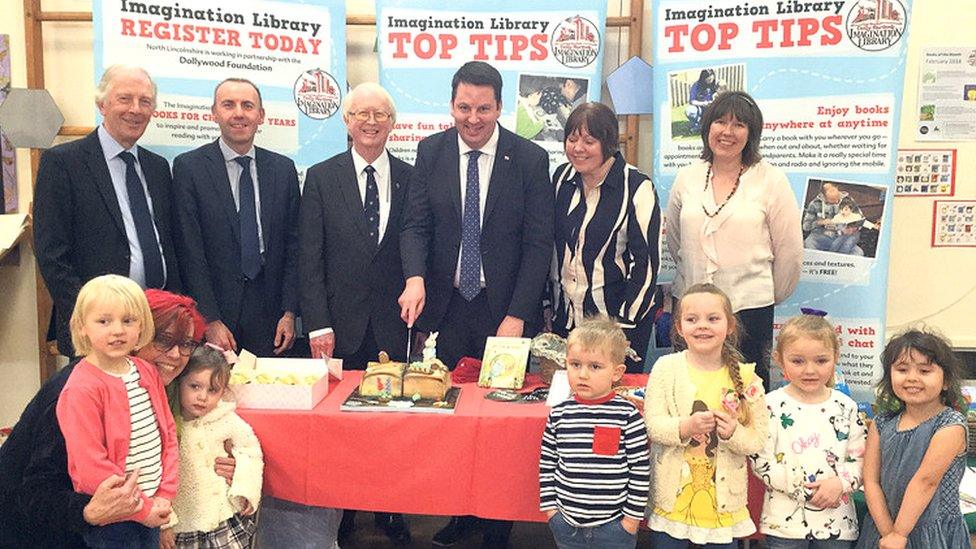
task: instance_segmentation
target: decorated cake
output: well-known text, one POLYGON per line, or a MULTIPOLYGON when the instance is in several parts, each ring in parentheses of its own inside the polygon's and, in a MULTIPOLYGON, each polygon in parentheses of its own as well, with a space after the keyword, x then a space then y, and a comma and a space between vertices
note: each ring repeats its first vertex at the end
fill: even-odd
POLYGON ((451 385, 451 379, 449 370, 443 362, 436 358, 436 344, 437 332, 430 334, 425 343, 423 353, 423 360, 412 362, 407 368, 403 377, 403 397, 417 399, 429 399, 437 401, 443 400, 451 385))
POLYGON ((391 399, 401 397, 403 393, 403 382, 405 363, 391 361, 386 352, 379 352, 378 362, 369 362, 360 384, 359 393, 363 396, 372 396, 391 399))

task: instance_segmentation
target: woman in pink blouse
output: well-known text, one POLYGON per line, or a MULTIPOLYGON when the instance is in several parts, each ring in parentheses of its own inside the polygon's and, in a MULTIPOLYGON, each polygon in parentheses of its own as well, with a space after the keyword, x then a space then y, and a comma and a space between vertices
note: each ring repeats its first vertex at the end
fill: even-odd
POLYGON ((769 351, 772 339, 773 305, 785 301, 793 292, 801 274, 803 248, 800 214, 794 193, 784 172, 760 158, 759 145, 763 124, 762 114, 752 97, 743 92, 733 91, 719 94, 702 115, 701 134, 704 147, 699 160, 679 170, 671 190, 666 215, 666 233, 669 250, 676 264, 676 274, 672 290, 674 297, 681 298, 685 288, 705 281, 717 285, 729 296, 743 332, 740 336, 740 349, 746 361, 754 363, 768 390, 769 351))

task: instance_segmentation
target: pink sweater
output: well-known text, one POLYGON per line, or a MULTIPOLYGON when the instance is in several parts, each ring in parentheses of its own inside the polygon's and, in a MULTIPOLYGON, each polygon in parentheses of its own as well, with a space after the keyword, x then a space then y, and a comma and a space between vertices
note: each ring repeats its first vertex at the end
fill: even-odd
MULTIPOLYGON (((128 396, 122 379, 108 374, 84 359, 77 364, 61 392, 56 409, 58 421, 66 443, 68 458, 68 471, 76 491, 92 495, 100 483, 112 475, 124 476, 125 462, 129 452, 131 422, 128 396)), ((158 423, 161 441, 162 478, 155 496, 171 500, 175 497, 179 480, 178 470, 179 454, 174 421, 168 405, 164 387, 155 368, 143 360, 131 357, 140 375, 140 386, 146 389, 158 423)), ((140 521, 148 516, 153 502, 143 494, 143 507, 126 520, 140 521)))

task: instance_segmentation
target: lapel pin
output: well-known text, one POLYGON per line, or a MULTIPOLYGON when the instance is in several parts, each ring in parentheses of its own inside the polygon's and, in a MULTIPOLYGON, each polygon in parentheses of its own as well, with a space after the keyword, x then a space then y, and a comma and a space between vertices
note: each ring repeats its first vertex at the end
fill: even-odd
POLYGON ((507 155, 504 155, 503 158, 505 161, 509 161, 510 159, 511 158, 507 155))

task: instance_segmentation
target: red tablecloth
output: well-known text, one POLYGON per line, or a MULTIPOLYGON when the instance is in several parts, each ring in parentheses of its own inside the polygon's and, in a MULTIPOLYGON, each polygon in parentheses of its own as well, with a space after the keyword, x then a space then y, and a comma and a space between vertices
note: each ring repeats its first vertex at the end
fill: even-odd
MULTIPOLYGON (((312 411, 283 411, 240 409, 239 414, 254 428, 264 450, 265 470, 264 494, 314 506, 404 513, 443 515, 473 515, 488 518, 527 521, 545 520, 538 508, 538 464, 542 435, 549 410, 544 403, 522 404, 489 401, 483 397, 488 391, 473 383, 463 384, 455 414, 372 412, 340 412, 339 407, 358 385, 362 372, 344 372, 344 379, 331 388, 329 395, 312 411)), ((761 486, 749 486, 754 519, 761 504, 761 486)), ((629 385, 645 385, 647 376, 628 375, 623 382, 629 385)))

